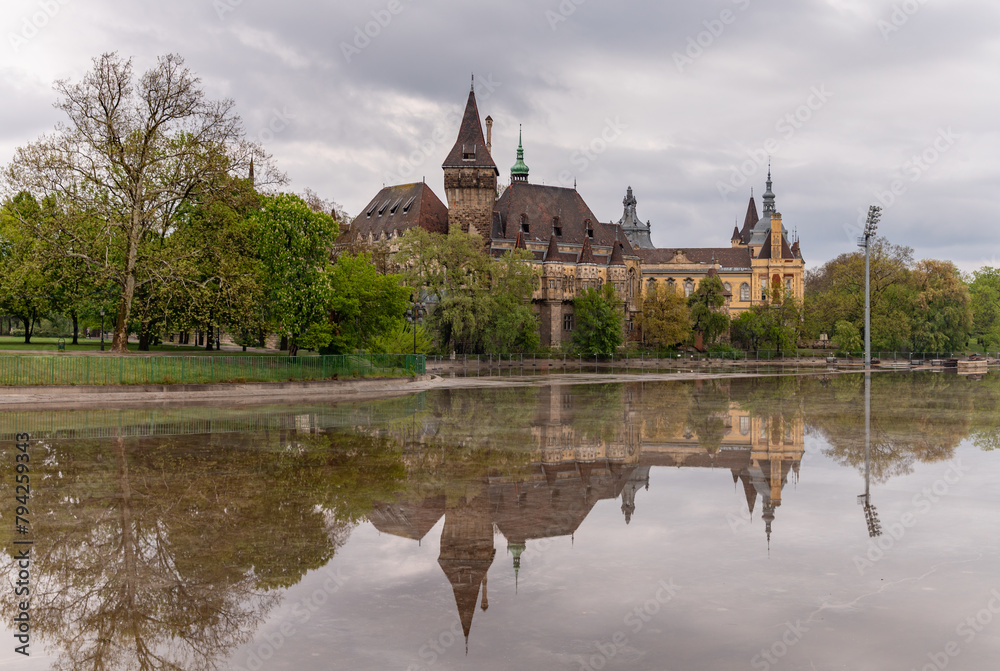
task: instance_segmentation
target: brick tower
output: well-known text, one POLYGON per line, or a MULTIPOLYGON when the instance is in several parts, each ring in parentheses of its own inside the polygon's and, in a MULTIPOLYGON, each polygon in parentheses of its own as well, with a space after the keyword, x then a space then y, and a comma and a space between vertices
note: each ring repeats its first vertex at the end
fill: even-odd
POLYGON ((490 237, 494 203, 496 199, 498 170, 488 150, 488 144, 483 134, 473 86, 471 90, 456 142, 443 163, 445 191, 449 209, 449 231, 459 230, 479 234, 487 241, 490 237))

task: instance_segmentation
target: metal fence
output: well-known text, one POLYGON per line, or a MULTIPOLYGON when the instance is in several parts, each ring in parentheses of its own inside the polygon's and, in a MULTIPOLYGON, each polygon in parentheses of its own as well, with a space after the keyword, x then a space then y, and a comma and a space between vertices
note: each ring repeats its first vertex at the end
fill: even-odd
POLYGON ((147 356, 62 355, 34 356, 0 355, 0 386, 57 385, 115 385, 236 382, 263 382, 317 380, 341 378, 418 375, 426 372, 426 356, 419 354, 369 354, 289 357, 285 356, 147 356))

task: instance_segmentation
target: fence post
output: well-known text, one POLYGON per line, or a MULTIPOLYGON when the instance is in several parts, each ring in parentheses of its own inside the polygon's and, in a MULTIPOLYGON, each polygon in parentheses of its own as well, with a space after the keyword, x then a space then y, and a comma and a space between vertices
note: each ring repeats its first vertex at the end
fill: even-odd
POLYGON ((187 357, 182 355, 181 360, 182 365, 181 370, 181 380, 180 380, 183 385, 185 377, 185 362, 187 357))
POLYGON ((123 384, 123 361, 124 357, 120 355, 119 358, 119 385, 123 384))

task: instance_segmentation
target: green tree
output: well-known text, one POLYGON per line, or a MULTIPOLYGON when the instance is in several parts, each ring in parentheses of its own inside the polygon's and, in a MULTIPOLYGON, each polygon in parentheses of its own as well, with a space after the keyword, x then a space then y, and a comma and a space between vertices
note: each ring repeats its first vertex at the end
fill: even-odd
POLYGON ((483 250, 482 239, 478 236, 455 232, 446 235, 429 233, 421 229, 411 229, 403 239, 397 258, 406 284, 416 289, 425 300, 428 328, 435 336, 441 349, 472 353, 501 353, 515 351, 529 351, 537 346, 537 321, 530 304, 530 299, 537 282, 537 275, 529 262, 530 254, 522 250, 511 252, 497 259, 492 258, 483 250))
POLYGON ((837 349, 846 352, 857 352, 861 350, 863 346, 861 333, 854 323, 846 320, 840 320, 835 324, 834 334, 832 339, 837 349))
POLYGON ((711 345, 727 328, 730 322, 729 317, 722 309, 725 304, 724 288, 717 274, 711 273, 699 282, 698 287, 688 299, 692 332, 702 334, 705 347, 711 345))
POLYGON ((947 261, 923 260, 916 265, 913 274, 914 285, 918 292, 917 309, 914 319, 914 347, 919 351, 942 352, 960 351, 965 349, 973 324, 973 313, 969 291, 953 263, 947 261))
POLYGON ((253 215, 258 243, 258 253, 263 269, 265 297, 270 309, 273 328, 279 333, 290 337, 289 356, 295 356, 301 339, 313 347, 329 345, 333 335, 327 312, 334 300, 334 290, 328 269, 330 254, 339 227, 330 215, 312 211, 300 197, 290 194, 263 197, 261 208, 253 215))
POLYGON ((0 309, 22 321, 24 325, 24 344, 30 344, 34 328, 39 319, 52 309, 54 301, 54 286, 52 268, 46 261, 43 244, 32 232, 32 228, 48 216, 35 198, 23 191, 4 204, 0 212, 0 309))
POLYGON ((765 339, 764 326, 761 319, 760 310, 756 305, 738 315, 730 324, 730 339, 733 344, 745 350, 754 351, 762 348, 765 339))
POLYGON ((370 255, 340 254, 330 270, 330 282, 333 289, 329 316, 332 333, 328 343, 320 346, 321 351, 339 354, 362 348, 370 347, 375 340, 392 332, 402 325, 411 292, 410 288, 402 285, 400 275, 382 275, 378 273, 370 255))
MULTIPOLYGON (((4 176, 8 189, 55 197, 64 215, 36 228, 36 233, 67 255, 82 260, 91 272, 118 285, 119 302, 111 350, 125 352, 135 290, 147 284, 171 279, 175 259, 152 252, 150 245, 172 234, 178 208, 199 192, 225 185, 217 176, 235 173, 246 174, 253 157, 261 183, 279 181, 261 148, 244 139, 241 122, 231 100, 207 101, 197 78, 186 67, 178 55, 160 56, 157 65, 136 79, 130 61, 110 52, 94 59, 94 68, 78 83, 61 80, 54 85, 61 97, 56 106, 66 114, 69 122, 33 143, 18 149, 4 176)), ((169 247, 171 251, 186 254, 190 252, 169 247)))
POLYGON ((691 325, 688 309, 685 299, 677 291, 669 289, 661 284, 654 293, 648 293, 640 298, 640 311, 637 318, 638 325, 641 329, 644 343, 660 348, 669 348, 684 342, 690 337, 691 325))
POLYGON ((974 272, 969 288, 973 318, 973 333, 984 347, 991 350, 1000 349, 1000 268, 984 266, 974 272))
POLYGON ((607 354, 615 352, 623 341, 622 326, 623 322, 622 303, 616 292, 612 283, 606 283, 600 288, 587 288, 573 301, 575 321, 575 328, 573 334, 573 343, 576 350, 585 354, 607 354))

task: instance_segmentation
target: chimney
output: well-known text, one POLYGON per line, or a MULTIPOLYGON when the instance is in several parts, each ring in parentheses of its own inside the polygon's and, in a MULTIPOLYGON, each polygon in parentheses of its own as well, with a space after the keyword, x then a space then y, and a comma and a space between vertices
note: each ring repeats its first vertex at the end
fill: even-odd
POLYGON ((486 147, 487 153, 491 155, 491 139, 493 120, 491 116, 487 116, 485 120, 486 128, 486 147))

